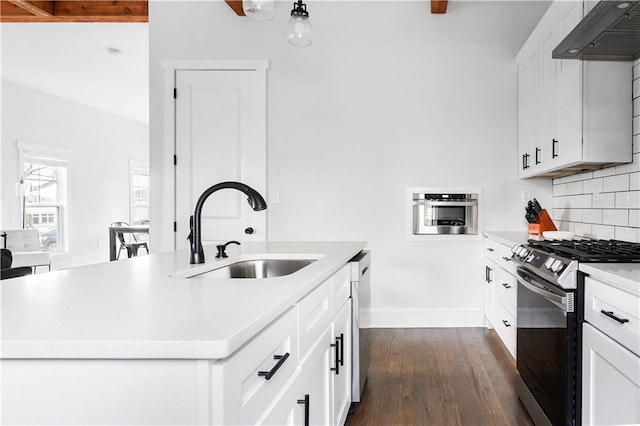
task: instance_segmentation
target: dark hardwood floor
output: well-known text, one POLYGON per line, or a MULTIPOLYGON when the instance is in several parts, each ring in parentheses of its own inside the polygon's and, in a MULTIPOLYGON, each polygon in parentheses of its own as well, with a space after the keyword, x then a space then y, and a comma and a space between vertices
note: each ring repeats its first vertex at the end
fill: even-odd
POLYGON ((480 328, 368 329, 373 349, 367 384, 360 403, 356 407, 354 413, 347 417, 346 426, 375 425, 533 425, 531 420, 515 394, 514 380, 516 374, 514 361, 493 330, 480 328))

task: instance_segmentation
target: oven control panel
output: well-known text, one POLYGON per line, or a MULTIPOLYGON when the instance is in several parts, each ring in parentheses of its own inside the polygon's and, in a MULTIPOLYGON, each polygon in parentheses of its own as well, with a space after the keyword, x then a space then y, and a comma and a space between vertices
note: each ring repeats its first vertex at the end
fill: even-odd
POLYGON ((544 253, 526 248, 521 245, 513 245, 512 250, 513 254, 524 262, 538 269, 546 269, 556 274, 562 271, 566 264, 561 260, 544 253))

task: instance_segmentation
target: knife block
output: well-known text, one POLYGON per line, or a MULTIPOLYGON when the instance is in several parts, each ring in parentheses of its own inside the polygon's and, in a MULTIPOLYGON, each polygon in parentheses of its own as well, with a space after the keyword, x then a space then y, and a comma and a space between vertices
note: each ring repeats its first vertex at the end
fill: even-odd
POLYGON ((546 210, 544 208, 538 217, 538 223, 534 224, 529 224, 529 234, 538 235, 542 235, 543 232, 548 231, 557 231, 557 229, 551 218, 546 210))

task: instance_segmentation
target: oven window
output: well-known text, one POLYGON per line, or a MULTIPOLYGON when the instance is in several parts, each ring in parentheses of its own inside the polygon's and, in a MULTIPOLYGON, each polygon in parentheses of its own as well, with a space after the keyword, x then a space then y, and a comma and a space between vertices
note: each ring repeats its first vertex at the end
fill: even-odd
POLYGON ((573 313, 565 314, 562 309, 519 283, 518 287, 517 346, 517 370, 521 377, 552 424, 557 425, 562 425, 567 423, 566 413, 568 394, 567 383, 572 383, 574 377, 569 377, 572 363, 568 362, 567 348, 569 344, 567 324, 575 317, 573 313))
POLYGON ((441 226, 465 226, 466 207, 458 206, 444 207, 440 206, 438 207, 434 207, 435 212, 434 213, 436 225, 441 226))

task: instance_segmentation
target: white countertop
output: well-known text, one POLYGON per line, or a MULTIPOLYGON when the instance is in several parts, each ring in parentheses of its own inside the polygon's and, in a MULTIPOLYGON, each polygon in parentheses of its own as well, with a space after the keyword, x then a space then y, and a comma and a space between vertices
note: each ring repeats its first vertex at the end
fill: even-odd
POLYGON ((640 263, 583 263, 579 265, 579 270, 587 274, 593 278, 604 283, 620 289, 637 296, 640 296, 640 263))
POLYGON ((274 257, 306 257, 319 259, 292 275, 266 279, 222 279, 169 277, 171 273, 200 265, 188 265, 188 251, 170 252, 34 275, 3 281, 1 286, 2 358, 158 358, 221 359, 230 355, 263 328, 344 265, 365 246, 365 242, 271 242, 267 243, 245 243, 241 246, 229 246, 227 250, 230 258, 222 260, 214 260, 215 246, 205 246, 206 263, 215 263, 221 266, 259 254, 274 257))
POLYGON ((540 239, 541 237, 528 234, 528 232, 508 231, 484 231, 484 236, 490 239, 508 246, 511 247, 516 244, 520 244, 523 245, 527 244, 529 239, 540 239))

